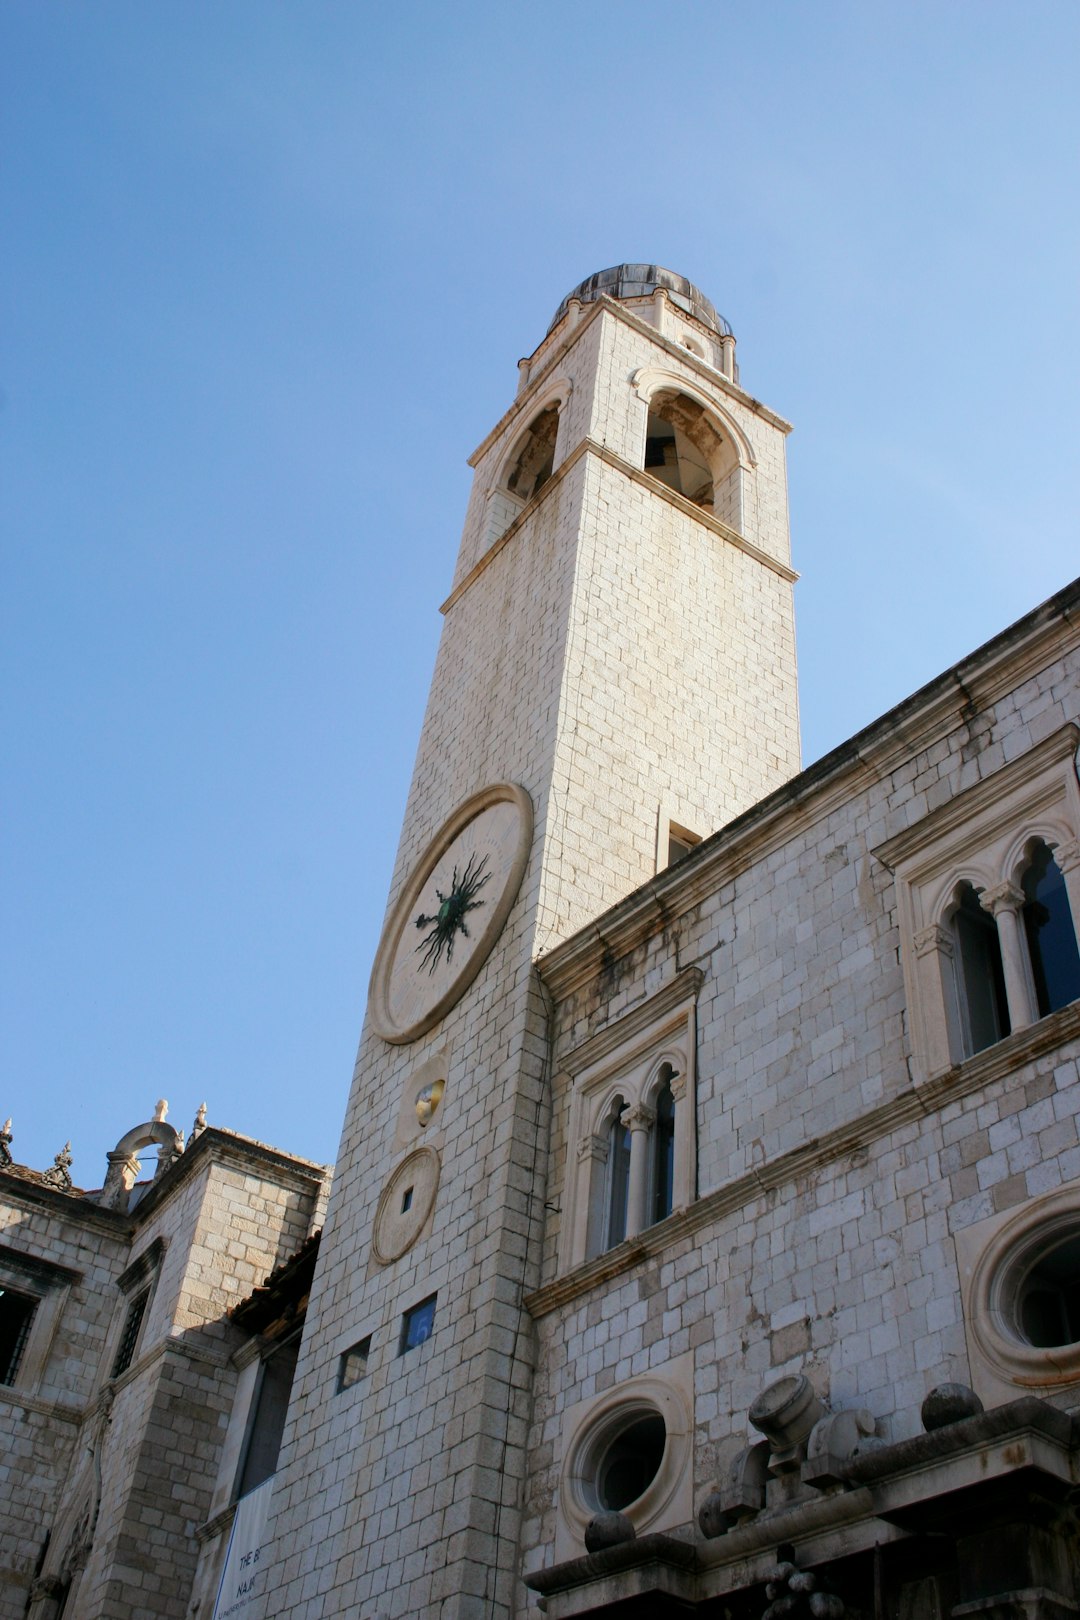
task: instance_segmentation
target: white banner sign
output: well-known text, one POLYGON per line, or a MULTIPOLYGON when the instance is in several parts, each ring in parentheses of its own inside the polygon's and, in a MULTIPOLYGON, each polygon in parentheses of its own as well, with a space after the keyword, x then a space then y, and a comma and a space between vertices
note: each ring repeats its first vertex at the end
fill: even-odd
POLYGON ((256 1602, 263 1594, 262 1577, 267 1561, 268 1546, 265 1537, 273 1481, 272 1477, 242 1498, 236 1507, 224 1569, 212 1620, 237 1620, 245 1614, 254 1615, 256 1602))

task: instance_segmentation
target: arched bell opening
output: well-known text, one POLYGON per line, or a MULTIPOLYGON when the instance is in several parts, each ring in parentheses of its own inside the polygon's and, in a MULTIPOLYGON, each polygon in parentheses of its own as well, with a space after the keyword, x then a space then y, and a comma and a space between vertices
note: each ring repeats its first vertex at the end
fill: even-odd
POLYGON ((701 403, 670 388, 656 393, 650 401, 647 419, 644 468, 651 476, 706 511, 715 513, 730 521, 737 516, 740 464, 733 444, 701 403))

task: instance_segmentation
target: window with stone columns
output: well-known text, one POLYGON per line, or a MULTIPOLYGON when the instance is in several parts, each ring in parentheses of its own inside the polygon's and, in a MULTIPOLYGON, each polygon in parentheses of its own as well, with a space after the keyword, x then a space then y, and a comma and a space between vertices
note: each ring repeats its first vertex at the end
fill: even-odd
POLYGON ((1080 731, 1069 725, 874 852, 896 875, 901 948, 917 1077, 926 1079, 1046 1017, 1080 997, 1080 956, 1076 942, 1080 913, 1080 805, 1075 762, 1080 731))
POLYGON ((697 969, 683 971, 664 989, 569 1054, 562 1065, 569 1084, 574 1162, 568 1167, 566 1213, 562 1239, 563 1269, 583 1263, 638 1236, 693 1200, 696 1178, 694 1058, 696 997, 703 977, 697 969))

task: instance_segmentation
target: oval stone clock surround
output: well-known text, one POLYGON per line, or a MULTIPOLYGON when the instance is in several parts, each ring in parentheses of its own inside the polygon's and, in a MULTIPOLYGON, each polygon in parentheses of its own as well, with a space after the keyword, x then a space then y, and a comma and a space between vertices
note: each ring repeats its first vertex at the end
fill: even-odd
POLYGON ((373 967, 369 1004, 370 1025, 385 1040, 399 1045, 414 1040, 435 1025, 473 982, 494 945, 516 898, 531 848, 533 815, 530 796, 518 785, 503 783, 490 786, 467 799, 444 823, 413 870, 387 920, 373 967))

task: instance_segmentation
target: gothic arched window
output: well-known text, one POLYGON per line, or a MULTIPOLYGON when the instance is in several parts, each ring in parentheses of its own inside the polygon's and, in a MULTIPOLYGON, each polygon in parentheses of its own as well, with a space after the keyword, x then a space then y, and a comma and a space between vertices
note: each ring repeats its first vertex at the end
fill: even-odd
POLYGON ((606 1215, 604 1248, 611 1248, 623 1241, 627 1234, 631 1148, 631 1132, 622 1119, 623 1103, 621 1098, 616 1101, 614 1114, 608 1128, 608 1147, 606 1173, 606 1215))
POLYGON ((1080 997, 1080 955, 1063 875, 1048 845, 1041 840, 1031 847, 1030 861, 1020 881, 1024 895, 1023 918, 1039 1015, 1045 1016, 1080 997))
POLYGON ((672 1213, 673 1205, 675 1159, 675 1102, 670 1081, 676 1077, 670 1065, 664 1065, 662 1072, 663 1081, 655 1100, 655 1119, 652 1129, 652 1173, 650 1195, 649 1224, 655 1224, 672 1213))

